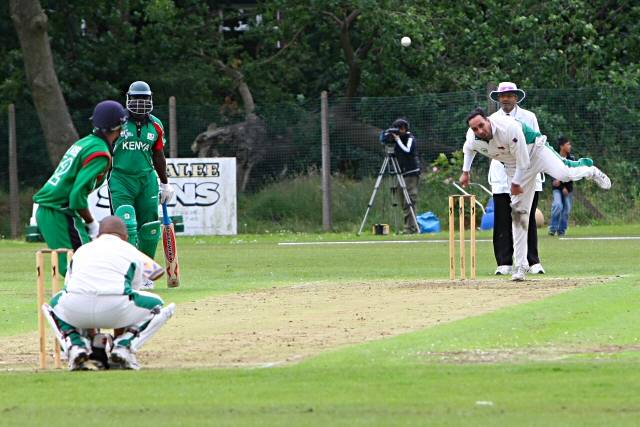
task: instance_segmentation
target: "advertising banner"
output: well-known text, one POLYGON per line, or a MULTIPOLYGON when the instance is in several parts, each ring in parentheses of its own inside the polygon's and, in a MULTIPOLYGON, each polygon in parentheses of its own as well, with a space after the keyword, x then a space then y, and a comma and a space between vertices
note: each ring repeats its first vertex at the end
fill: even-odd
MULTIPOLYGON (((237 235, 236 162, 236 158, 167 158, 167 175, 176 195, 168 207, 170 216, 182 215, 184 223, 184 235, 237 235)), ((89 201, 92 214, 99 220, 110 214, 110 209, 108 189, 106 184, 90 194, 89 201)))

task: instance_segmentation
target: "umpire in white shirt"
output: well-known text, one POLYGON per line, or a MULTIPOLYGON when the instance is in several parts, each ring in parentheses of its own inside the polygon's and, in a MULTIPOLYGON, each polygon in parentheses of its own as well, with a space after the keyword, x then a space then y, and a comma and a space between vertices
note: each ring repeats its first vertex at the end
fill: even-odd
MULTIPOLYGON (((511 184, 503 164, 496 160, 491 160, 488 181, 491 186, 494 200, 494 214, 493 243, 494 253, 497 264, 496 275, 507 275, 512 273, 513 257, 513 237, 511 223, 511 205, 510 194, 511 184)), ((500 109, 490 116, 510 116, 526 124, 536 131, 540 131, 536 115, 532 112, 520 107, 518 104, 526 97, 526 93, 511 82, 501 82, 496 90, 490 93, 490 98, 500 104, 500 109)), ((539 174, 536 178, 535 193, 531 207, 527 239, 528 243, 527 259, 530 267, 529 274, 544 274, 545 272, 540 262, 538 251, 538 244, 535 214, 538 204, 539 194, 542 190, 542 185, 544 174, 539 174)))

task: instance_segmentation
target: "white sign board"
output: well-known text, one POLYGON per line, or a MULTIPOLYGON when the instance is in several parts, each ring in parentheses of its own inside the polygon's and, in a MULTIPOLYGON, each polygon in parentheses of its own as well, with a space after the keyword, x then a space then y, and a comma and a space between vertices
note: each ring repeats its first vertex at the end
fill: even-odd
MULTIPOLYGON (((167 159, 167 174, 176 194, 172 202, 168 204, 168 208, 170 216, 183 215, 185 230, 183 234, 188 235, 237 235, 236 163, 236 158, 178 158, 176 159, 167 159)), ((106 184, 89 195, 89 204, 92 214, 99 220, 110 214, 110 208, 108 190, 106 184)))

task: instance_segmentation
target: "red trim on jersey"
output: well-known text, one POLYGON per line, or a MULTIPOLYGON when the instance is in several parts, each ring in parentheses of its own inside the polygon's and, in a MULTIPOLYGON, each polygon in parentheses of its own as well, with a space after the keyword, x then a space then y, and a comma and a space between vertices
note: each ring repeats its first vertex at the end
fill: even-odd
POLYGON ((111 161, 111 155, 107 152, 97 152, 88 156, 86 160, 84 161, 82 166, 83 168, 89 164, 93 159, 100 157, 107 157, 108 161, 108 165, 110 165, 111 161))
POLYGON ((158 134, 158 138, 156 142, 153 147, 154 152, 155 151, 161 151, 163 150, 165 145, 164 138, 164 131, 160 125, 156 122, 152 121, 153 125, 155 128, 158 134))

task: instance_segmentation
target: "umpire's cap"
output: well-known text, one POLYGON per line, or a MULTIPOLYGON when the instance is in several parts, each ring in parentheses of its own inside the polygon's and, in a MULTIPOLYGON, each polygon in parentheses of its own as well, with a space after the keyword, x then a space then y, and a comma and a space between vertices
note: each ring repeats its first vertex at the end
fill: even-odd
POLYGON ((116 130, 124 124, 127 120, 128 114, 124 107, 119 102, 112 100, 106 100, 97 104, 92 115, 91 119, 93 126, 103 132, 107 132, 116 130))

